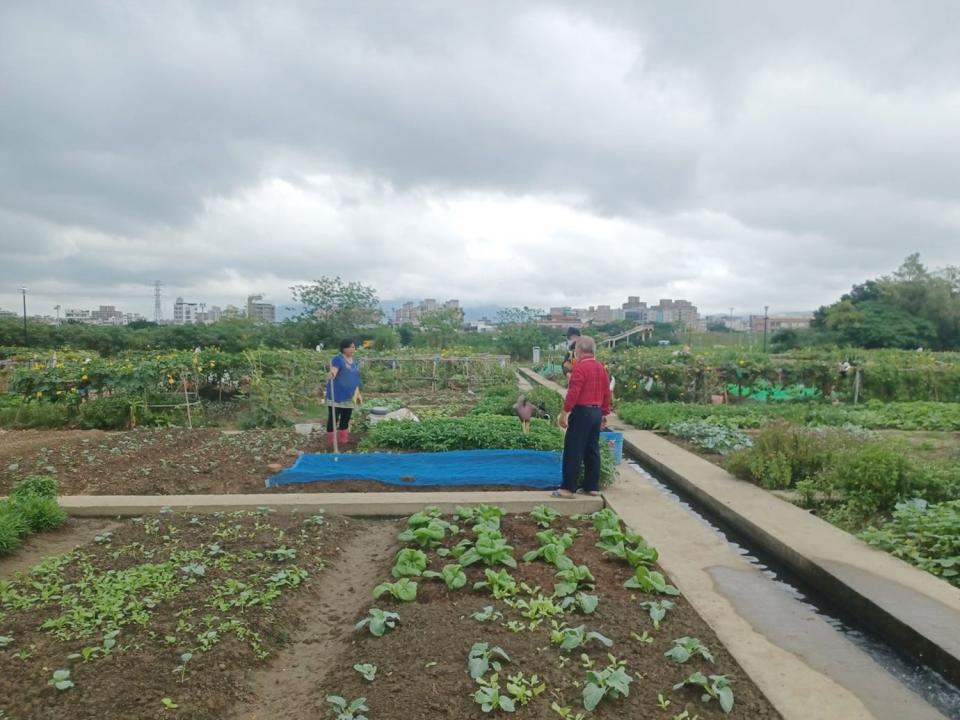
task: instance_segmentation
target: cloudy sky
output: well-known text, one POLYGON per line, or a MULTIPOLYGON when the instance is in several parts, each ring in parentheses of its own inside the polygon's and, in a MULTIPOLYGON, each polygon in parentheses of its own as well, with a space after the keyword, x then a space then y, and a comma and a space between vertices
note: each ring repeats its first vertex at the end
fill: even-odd
POLYGON ((27 285, 30 312, 108 304, 153 316, 152 283, 162 280, 168 318, 175 295, 212 304, 241 303, 250 291, 289 303, 289 286, 326 274, 374 285, 381 298, 458 297, 464 305, 550 305, 619 304, 626 296, 691 298, 704 311, 802 310, 831 301, 855 282, 892 271, 912 251, 933 267, 960 263, 960 6, 955 0, 783 3, 679 0, 675 2, 357 2, 177 2, 4 0, 0 5, 0 308, 19 308, 18 286, 27 285))

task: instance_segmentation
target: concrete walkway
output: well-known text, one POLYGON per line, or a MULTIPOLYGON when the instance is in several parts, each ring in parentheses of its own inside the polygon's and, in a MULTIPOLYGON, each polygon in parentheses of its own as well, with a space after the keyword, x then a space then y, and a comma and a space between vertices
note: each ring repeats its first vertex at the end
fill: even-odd
POLYGON ((741 556, 714 531, 694 517, 640 473, 625 467, 615 485, 603 493, 609 507, 618 513, 627 525, 644 536, 660 553, 659 564, 783 717, 789 720, 944 720, 944 716, 888 673, 835 628, 741 556))
POLYGON ((569 500, 551 498, 549 491, 468 491, 464 492, 404 492, 302 493, 227 495, 99 496, 60 496, 59 505, 73 517, 135 516, 158 513, 162 508, 199 514, 229 511, 255 510, 259 507, 268 507, 280 512, 319 512, 356 516, 407 516, 427 506, 439 506, 443 512, 453 512, 457 506, 496 504, 509 513, 524 513, 543 503, 563 514, 590 513, 603 507, 602 498, 582 496, 569 500))

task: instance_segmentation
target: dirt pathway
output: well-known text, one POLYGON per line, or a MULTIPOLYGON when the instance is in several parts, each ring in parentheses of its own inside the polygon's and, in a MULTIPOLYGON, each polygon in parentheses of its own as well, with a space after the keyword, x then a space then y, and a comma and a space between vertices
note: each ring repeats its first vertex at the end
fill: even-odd
POLYGON ((362 524, 359 531, 333 564, 321 575, 319 592, 301 611, 306 626, 267 666, 249 676, 246 683, 252 698, 236 705, 226 716, 226 720, 280 720, 327 716, 327 707, 320 684, 341 653, 350 643, 357 614, 368 602, 372 588, 388 576, 398 545, 396 536, 400 530, 399 523, 388 521, 354 521, 362 524))

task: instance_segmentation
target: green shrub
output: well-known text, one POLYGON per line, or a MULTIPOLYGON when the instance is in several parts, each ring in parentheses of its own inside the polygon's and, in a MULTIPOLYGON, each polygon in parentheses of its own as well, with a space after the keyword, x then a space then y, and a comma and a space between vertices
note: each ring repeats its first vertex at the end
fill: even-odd
POLYGON ((920 500, 914 500, 896 505, 892 520, 878 527, 868 527, 859 536, 873 546, 880 548, 960 587, 960 499, 932 505, 920 500))
POLYGON ((802 481, 815 476, 827 466, 835 452, 851 440, 841 431, 818 432, 794 426, 786 422, 775 422, 768 425, 755 436, 751 448, 734 452, 726 457, 724 464, 728 471, 739 477, 759 484, 770 489, 791 487, 802 481))
POLYGON ((29 529, 23 517, 13 506, 9 501, 0 501, 0 554, 9 553, 18 546, 22 537, 28 533, 29 529))
POLYGON ((131 399, 124 396, 105 396, 90 400, 80 406, 78 418, 79 425, 84 428, 111 430, 125 429, 129 426, 131 417, 131 399))
POLYGON ((916 470, 901 446, 887 442, 869 442, 841 450, 834 456, 829 466, 824 469, 820 480, 823 486, 835 492, 853 515, 866 519, 879 512, 892 510, 898 501, 912 496, 915 486, 916 470))
POLYGON ((34 429, 59 428, 68 426, 71 420, 69 407, 65 404, 42 401, 25 401, 15 406, 0 408, 0 426, 15 429, 34 429))
POLYGON ((59 493, 59 487, 58 482, 55 477, 48 475, 34 475, 21 480, 14 484, 11 492, 11 496, 16 499, 27 497, 57 497, 59 493))
POLYGON ((59 507, 56 498, 28 495, 16 499, 13 504, 13 510, 19 514, 30 532, 36 533, 60 527, 66 520, 66 513, 59 507))

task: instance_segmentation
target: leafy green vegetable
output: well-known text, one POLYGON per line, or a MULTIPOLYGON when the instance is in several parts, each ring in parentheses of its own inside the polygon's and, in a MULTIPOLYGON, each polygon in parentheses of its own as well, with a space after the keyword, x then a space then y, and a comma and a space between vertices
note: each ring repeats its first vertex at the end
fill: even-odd
POLYGON ((410 602, 415 600, 417 592, 417 583, 405 577, 393 582, 388 582, 382 583, 374 588, 372 596, 376 599, 388 591, 394 598, 403 602, 410 602))
POLYGON ((589 670, 582 692, 582 696, 584 707, 587 711, 593 711, 604 698, 616 699, 629 696, 629 688, 633 678, 624 670, 625 662, 616 660, 612 655, 608 656, 611 663, 602 670, 589 670))
POLYGON ((712 675, 708 677, 699 672, 694 672, 683 681, 673 686, 676 691, 688 685, 699 687, 703 692, 700 699, 704 703, 708 703, 713 699, 717 699, 723 712, 728 714, 732 711, 734 704, 734 694, 728 678, 723 675, 712 675))
POLYGON ((643 591, 677 596, 681 594, 675 586, 667 583, 663 575, 656 571, 652 571, 642 565, 635 568, 634 576, 626 582, 624 586, 631 589, 639 589, 643 591))
POLYGON ((449 589, 458 589, 464 587, 467 581, 467 578, 460 564, 447 564, 442 568, 441 572, 429 571, 424 571, 423 576, 429 578, 441 578, 449 589))
POLYGON ((494 571, 490 569, 484 569, 485 580, 476 582, 473 587, 475 590, 488 588, 496 599, 501 599, 517 594, 518 590, 517 584, 513 577, 505 570, 494 571))
POLYGON ((649 601, 640 603, 640 607, 648 610, 651 619, 655 629, 659 629, 660 624, 665 617, 669 609, 673 609, 675 605, 671 600, 661 600, 659 601, 649 601))
POLYGON ((333 710, 337 713, 336 720, 368 720, 366 716, 360 713, 370 711, 366 706, 366 697, 359 697, 349 703, 346 699, 340 696, 332 695, 326 696, 326 702, 332 706, 333 710))
POLYGON ((498 673, 501 669, 499 659, 510 663, 510 658, 504 650, 498 646, 490 647, 488 643, 484 642, 478 642, 473 644, 469 652, 468 659, 468 671, 471 677, 475 680, 484 676, 491 667, 498 673))
POLYGON ((369 617, 363 619, 356 624, 355 629, 359 630, 368 625, 371 634, 377 637, 383 636, 387 630, 393 629, 401 618, 397 613, 381 610, 377 608, 371 608, 369 611, 369 617))
POLYGON ((427 566, 428 562, 426 554, 420 550, 407 548, 400 550, 395 559, 395 563, 391 573, 395 577, 420 576, 427 566))
POLYGON ((552 644, 559 645, 562 651, 569 652, 584 645, 590 640, 595 640, 607 647, 612 647, 613 641, 598 632, 591 631, 587 631, 584 625, 573 628, 554 622, 553 629, 550 634, 550 640, 552 644))
POLYGON ((376 676, 377 670, 377 666, 369 663, 358 663, 353 666, 353 669, 357 671, 366 681, 373 682, 376 676))
POLYGON ((701 643, 699 639, 693 637, 686 636, 673 640, 673 647, 664 654, 678 664, 684 664, 695 655, 699 655, 709 662, 714 662, 713 657, 708 648, 701 643))
POLYGON ((471 614, 472 618, 480 622, 484 622, 502 619, 503 615, 502 613, 494 609, 493 605, 487 605, 479 611, 477 611, 471 614))

